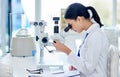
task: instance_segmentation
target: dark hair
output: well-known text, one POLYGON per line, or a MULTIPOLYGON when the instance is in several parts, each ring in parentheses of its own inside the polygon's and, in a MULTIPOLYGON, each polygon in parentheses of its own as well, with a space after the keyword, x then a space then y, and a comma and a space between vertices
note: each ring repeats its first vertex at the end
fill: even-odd
POLYGON ((90 7, 85 7, 85 6, 79 3, 74 3, 70 5, 67 9, 65 13, 65 14, 64 18, 67 19, 72 19, 76 20, 78 16, 83 16, 87 19, 91 18, 90 17, 90 15, 88 11, 88 10, 92 10, 91 11, 93 15, 92 18, 94 18, 94 20, 101 26, 99 27, 103 26, 103 25, 100 20, 100 18, 96 11, 93 7, 89 6, 90 7))

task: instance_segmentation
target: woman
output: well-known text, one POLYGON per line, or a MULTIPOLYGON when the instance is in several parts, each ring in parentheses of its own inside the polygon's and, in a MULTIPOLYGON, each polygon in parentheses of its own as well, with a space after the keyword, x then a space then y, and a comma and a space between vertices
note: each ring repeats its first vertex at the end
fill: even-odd
POLYGON ((68 55, 68 59, 71 65, 76 69, 81 72, 81 73, 80 77, 107 77, 107 56, 109 45, 108 39, 107 38, 103 32, 102 33, 101 27, 104 25, 101 22, 99 17, 96 11, 93 7, 89 6, 90 7, 85 7, 85 6, 79 3, 73 3, 67 8, 64 18, 65 16, 66 21, 71 27, 71 29, 79 33, 83 31, 87 32, 86 33, 85 38, 84 36, 83 42, 80 46, 78 52, 78 54, 73 53, 67 46, 60 42, 56 40, 54 40, 54 43, 53 43, 56 49, 61 51, 62 52, 66 53, 68 55))

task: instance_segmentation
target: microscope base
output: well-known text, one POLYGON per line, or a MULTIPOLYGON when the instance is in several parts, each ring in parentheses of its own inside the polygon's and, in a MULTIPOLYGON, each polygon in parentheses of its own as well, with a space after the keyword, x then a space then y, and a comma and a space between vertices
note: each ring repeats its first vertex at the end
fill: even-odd
POLYGON ((39 69, 42 68, 40 69, 47 70, 63 70, 63 65, 48 65, 44 64, 40 64, 36 67, 39 69))

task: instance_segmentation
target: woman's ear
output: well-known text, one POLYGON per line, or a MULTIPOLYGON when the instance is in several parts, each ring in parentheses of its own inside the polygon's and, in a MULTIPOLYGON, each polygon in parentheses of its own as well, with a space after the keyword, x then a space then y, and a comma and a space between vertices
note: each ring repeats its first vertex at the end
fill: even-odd
POLYGON ((83 22, 84 19, 86 19, 82 16, 78 16, 77 19, 79 22, 83 22))

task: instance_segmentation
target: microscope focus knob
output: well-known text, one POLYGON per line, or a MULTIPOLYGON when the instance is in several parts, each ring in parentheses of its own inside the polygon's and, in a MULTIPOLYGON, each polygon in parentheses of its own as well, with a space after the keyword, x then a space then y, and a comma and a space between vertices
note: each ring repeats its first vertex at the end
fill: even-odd
POLYGON ((40 40, 39 39, 38 35, 37 37, 36 35, 36 41, 40 40))
POLYGON ((48 38, 47 37, 43 37, 42 39, 42 43, 47 43, 48 42, 48 38))

